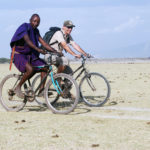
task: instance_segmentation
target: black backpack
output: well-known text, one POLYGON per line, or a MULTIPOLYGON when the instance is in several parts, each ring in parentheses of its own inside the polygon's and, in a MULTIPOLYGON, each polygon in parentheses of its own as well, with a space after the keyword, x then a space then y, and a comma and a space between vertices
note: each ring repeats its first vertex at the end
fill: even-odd
MULTIPOLYGON (((58 27, 51 27, 50 26, 49 31, 47 31, 43 37, 43 39, 48 45, 50 41, 56 31, 60 31, 62 29, 58 27)), ((56 41, 50 44, 51 45, 52 45, 58 42, 56 41)), ((42 46, 40 47, 44 50, 46 49, 42 46)))

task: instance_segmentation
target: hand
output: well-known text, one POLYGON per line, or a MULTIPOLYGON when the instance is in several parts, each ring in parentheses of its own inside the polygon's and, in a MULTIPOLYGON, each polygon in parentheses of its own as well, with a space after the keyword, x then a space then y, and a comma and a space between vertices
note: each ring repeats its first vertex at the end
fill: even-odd
POLYGON ((86 52, 86 57, 89 58, 91 57, 91 55, 87 53, 86 52))
POLYGON ((81 58, 81 55, 76 55, 78 54, 74 55, 76 58, 81 58))
POLYGON ((58 56, 61 57, 65 55, 61 52, 58 52, 58 56))
POLYGON ((43 54, 44 56, 46 53, 47 52, 41 49, 39 49, 39 53, 43 54))

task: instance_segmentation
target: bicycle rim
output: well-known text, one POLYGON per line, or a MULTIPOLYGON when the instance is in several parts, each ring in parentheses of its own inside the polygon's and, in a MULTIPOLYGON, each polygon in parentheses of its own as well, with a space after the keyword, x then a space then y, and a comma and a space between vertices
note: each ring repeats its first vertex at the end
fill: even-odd
POLYGON ((81 81, 80 84, 79 89, 80 87, 80 93, 83 100, 87 105, 95 107, 101 106, 106 103, 108 99, 110 96, 110 86, 106 78, 102 75, 98 73, 96 73, 92 72, 94 73, 89 73, 84 76, 81 81))
POLYGON ((54 86, 51 80, 47 83, 45 90, 45 94, 44 94, 48 108, 52 110, 53 113, 62 114, 67 114, 73 111, 78 103, 79 97, 79 89, 77 84, 75 80, 70 76, 66 74, 62 73, 58 74, 57 73, 54 77, 54 80, 56 84, 54 88, 54 86), (52 94, 50 95, 48 95, 48 91, 51 90, 52 94), (60 95, 58 92, 59 89, 60 95))
POLYGON ((13 74, 6 76, 2 81, 0 85, 0 101, 3 107, 8 111, 20 111, 25 106, 26 102, 25 100, 20 98, 15 95, 13 91, 15 88, 15 87, 19 81, 18 78, 19 80, 19 75, 13 74))
MULTIPOLYGON (((33 79, 32 84, 32 89, 34 92, 36 88, 37 88, 41 81, 41 75, 39 74, 33 79)), ((41 106, 46 106, 44 95, 44 91, 43 93, 43 97, 42 95, 41 97, 37 95, 35 98, 35 101, 41 106)), ((37 94, 39 92, 38 90, 37 94)))

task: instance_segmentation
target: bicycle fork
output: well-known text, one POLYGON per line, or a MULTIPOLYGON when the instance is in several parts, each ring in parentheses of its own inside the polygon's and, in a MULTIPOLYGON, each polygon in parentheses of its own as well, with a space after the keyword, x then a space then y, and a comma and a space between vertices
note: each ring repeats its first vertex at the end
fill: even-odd
POLYGON ((62 91, 57 80, 54 80, 53 76, 53 72, 50 73, 50 74, 52 82, 53 85, 59 95, 61 95, 62 91), (55 84, 55 82, 56 82, 56 83, 55 84))
POLYGON ((87 82, 89 86, 90 86, 93 91, 96 91, 96 89, 91 80, 91 76, 88 74, 87 73, 86 78, 87 82))

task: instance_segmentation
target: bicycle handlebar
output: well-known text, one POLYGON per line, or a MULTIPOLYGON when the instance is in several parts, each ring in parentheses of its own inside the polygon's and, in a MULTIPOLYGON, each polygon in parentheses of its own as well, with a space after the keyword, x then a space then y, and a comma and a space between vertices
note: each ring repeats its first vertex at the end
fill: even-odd
POLYGON ((82 60, 82 64, 85 64, 86 59, 89 58, 94 58, 94 57, 88 54, 86 55, 88 56, 84 56, 83 53, 81 56, 82 60))
POLYGON ((89 54, 86 55, 88 56, 84 56, 82 53, 81 57, 82 59, 93 58, 95 58, 89 54))

